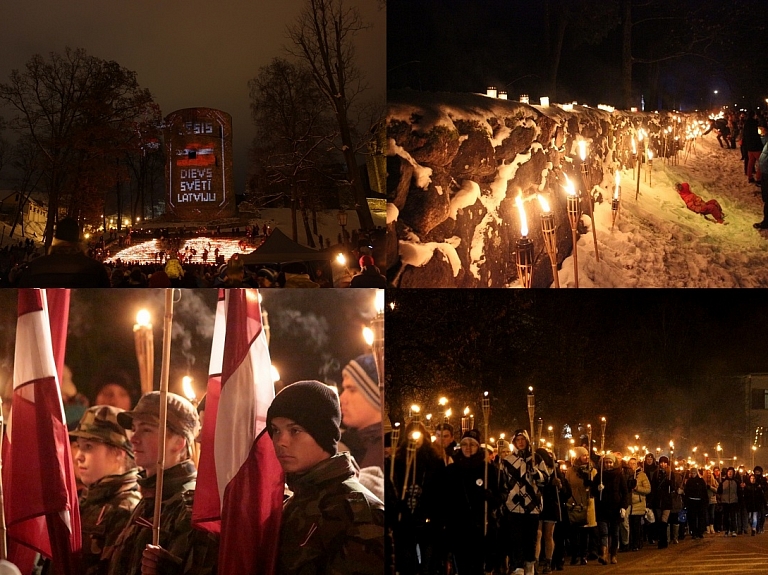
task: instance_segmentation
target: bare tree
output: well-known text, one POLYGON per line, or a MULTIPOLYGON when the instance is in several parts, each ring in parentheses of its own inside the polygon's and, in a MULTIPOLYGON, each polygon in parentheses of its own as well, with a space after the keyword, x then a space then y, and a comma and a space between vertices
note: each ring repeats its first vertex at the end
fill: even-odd
POLYGON ((288 53, 301 59, 308 65, 315 83, 333 112, 338 125, 342 151, 345 160, 361 227, 367 230, 375 229, 356 160, 356 152, 365 146, 365 142, 355 141, 354 126, 350 120, 351 109, 367 86, 362 72, 355 64, 354 38, 357 33, 370 27, 362 19, 357 8, 345 6, 344 0, 307 0, 294 25, 288 28, 288 36, 294 46, 287 48, 288 53))
POLYGON ((308 246, 314 247, 314 240, 309 227, 308 211, 314 200, 307 198, 314 193, 315 187, 308 184, 312 171, 317 172, 324 161, 329 159, 327 149, 339 132, 330 119, 321 94, 313 80, 311 71, 304 65, 298 65, 276 57, 269 65, 261 68, 257 77, 249 81, 252 115, 257 132, 251 154, 263 171, 267 186, 272 193, 282 196, 287 188, 292 212, 292 239, 298 241, 297 212, 301 209, 308 246))
POLYGON ((152 100, 150 93, 138 86, 135 73, 119 66, 116 62, 106 61, 87 55, 84 50, 66 48, 64 54, 50 53, 48 60, 36 54, 27 62, 25 71, 13 70, 8 83, 0 85, 0 101, 6 102, 17 114, 9 124, 23 135, 27 135, 40 151, 43 168, 42 188, 48 195, 48 219, 46 225, 46 248, 50 245, 54 225, 61 207, 78 217, 99 212, 100 202, 96 197, 109 181, 113 186, 120 177, 127 177, 114 169, 116 157, 120 157, 126 146, 135 145, 133 139, 124 135, 131 132, 133 119, 142 117, 152 100))

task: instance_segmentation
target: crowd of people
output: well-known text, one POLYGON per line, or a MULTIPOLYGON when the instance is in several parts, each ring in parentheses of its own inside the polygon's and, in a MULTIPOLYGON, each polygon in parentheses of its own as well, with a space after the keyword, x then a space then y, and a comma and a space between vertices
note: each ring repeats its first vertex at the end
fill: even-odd
POLYGON ((744 167, 744 174, 748 182, 759 186, 764 205, 762 221, 754 223, 754 227, 759 230, 768 229, 768 177, 763 177, 763 174, 768 174, 768 117, 755 110, 747 110, 738 112, 732 111, 717 119, 712 123, 712 127, 715 131, 720 146, 727 149, 739 149, 744 167))
POLYGON ((370 250, 361 248, 358 256, 359 271, 353 273, 345 266, 343 276, 335 278, 329 260, 253 266, 246 266, 240 254, 235 254, 225 261, 216 249, 209 262, 206 254, 200 256, 199 261, 183 251, 173 250, 173 241, 168 246, 168 252, 156 254, 155 261, 147 263, 116 261, 107 263, 88 255, 79 226, 73 218, 64 218, 58 223, 48 255, 32 258, 27 247, 22 251, 8 249, 5 270, 0 271, 0 284, 9 287, 70 287, 75 288, 98 287, 163 288, 274 287, 323 288, 338 287, 363 287, 386 288, 386 280, 375 263, 370 250))
MULTIPOLYGON (((179 395, 168 393, 166 434, 159 545, 152 545, 152 526, 156 495, 160 404, 160 392, 153 391, 138 398, 137 388, 125 377, 105 378, 96 389, 93 407, 73 389, 74 397, 65 398, 73 460, 79 488, 82 537, 82 570, 84 575, 213 575, 217 573, 219 536, 193 526, 192 517, 200 446, 196 447, 206 402, 197 407, 179 395)), ((381 406, 377 372, 372 354, 353 358, 342 371, 342 393, 318 381, 301 381, 285 386, 277 393, 267 412, 266 427, 285 475, 286 491, 275 574, 287 575, 313 573, 382 574, 384 562, 384 497, 381 406)), ((47 560, 39 561, 44 573, 50 566, 47 560)))
POLYGON ((620 552, 638 551, 648 544, 662 550, 688 537, 755 535, 764 533, 768 484, 759 465, 751 473, 741 468, 698 467, 649 453, 639 459, 608 450, 601 456, 585 435, 580 446, 571 447, 565 460, 557 461, 553 453, 544 447, 535 448, 526 430, 517 430, 509 442, 502 440, 487 447, 477 429, 465 429, 459 436, 448 422, 435 427, 433 442, 425 425, 414 419, 405 428, 398 444, 385 449, 385 472, 388 478, 388 499, 397 503, 387 507, 389 556, 396 573, 480 575, 484 573, 524 575, 544 574, 593 561, 603 564, 618 564, 620 552))

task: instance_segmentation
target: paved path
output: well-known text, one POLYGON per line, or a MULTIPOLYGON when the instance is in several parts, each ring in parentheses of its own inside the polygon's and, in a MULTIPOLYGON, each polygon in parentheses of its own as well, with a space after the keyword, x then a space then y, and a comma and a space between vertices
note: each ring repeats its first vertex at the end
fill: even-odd
POLYGON ((718 535, 708 535, 702 540, 693 540, 687 538, 676 545, 670 545, 668 549, 662 550, 649 546, 638 552, 627 552, 618 554, 618 564, 603 566, 592 560, 587 566, 570 566, 567 562, 563 573, 571 573, 575 575, 590 575, 599 573, 603 575, 654 575, 661 574, 692 575, 740 573, 753 573, 768 574, 768 535, 726 537, 718 535))

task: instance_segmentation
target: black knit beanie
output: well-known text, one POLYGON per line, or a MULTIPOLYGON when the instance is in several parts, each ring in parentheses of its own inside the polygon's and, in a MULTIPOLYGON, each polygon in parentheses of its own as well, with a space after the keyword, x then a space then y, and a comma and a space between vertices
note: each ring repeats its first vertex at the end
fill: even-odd
POLYGON ((341 415, 338 395, 329 387, 319 381, 310 380, 296 382, 285 387, 276 396, 268 410, 266 423, 268 432, 272 437, 271 420, 276 417, 284 417, 292 420, 305 429, 322 449, 332 455, 337 454, 337 443, 340 438, 340 427, 341 415))

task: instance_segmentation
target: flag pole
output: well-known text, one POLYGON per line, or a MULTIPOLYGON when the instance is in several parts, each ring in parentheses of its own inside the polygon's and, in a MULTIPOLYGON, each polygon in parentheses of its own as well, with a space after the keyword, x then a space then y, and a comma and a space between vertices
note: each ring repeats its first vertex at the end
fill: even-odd
POLYGON ((6 525, 4 505, 4 495, 2 481, 3 462, 2 461, 2 448, 4 436, 4 427, 5 425, 3 413, 3 404, 1 396, 0 399, 0 560, 7 560, 7 552, 6 525))
POLYGON ((163 338, 163 349, 160 386, 160 407, 158 437, 158 456, 156 474, 156 487, 153 523, 153 545, 158 546, 160 533, 160 520, 162 499, 165 458, 166 427, 167 419, 167 398, 169 379, 170 352, 173 311, 173 289, 165 289, 165 308, 163 338))

